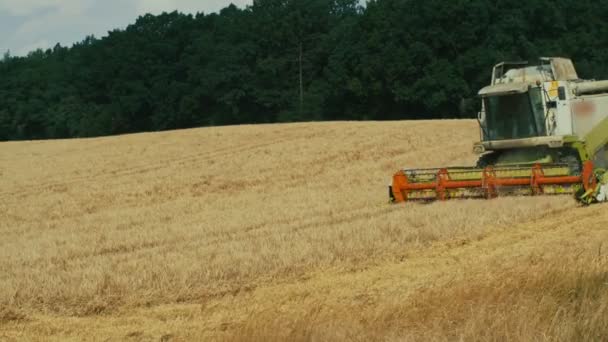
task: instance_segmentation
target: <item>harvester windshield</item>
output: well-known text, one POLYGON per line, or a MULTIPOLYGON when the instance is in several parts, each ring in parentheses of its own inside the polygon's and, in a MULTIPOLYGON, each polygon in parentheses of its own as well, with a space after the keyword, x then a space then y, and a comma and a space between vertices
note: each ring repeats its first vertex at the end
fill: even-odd
POLYGON ((546 135, 545 128, 545 124, 544 109, 542 101, 542 96, 540 88, 531 88, 528 92, 524 93, 503 95, 489 96, 484 98, 485 112, 485 140, 497 140, 527 138, 546 135))

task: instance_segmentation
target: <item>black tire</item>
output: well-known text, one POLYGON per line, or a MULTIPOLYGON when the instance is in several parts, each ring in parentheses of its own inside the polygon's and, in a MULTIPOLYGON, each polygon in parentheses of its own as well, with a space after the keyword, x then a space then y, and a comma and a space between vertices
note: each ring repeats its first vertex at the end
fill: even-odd
POLYGON ((559 160, 560 163, 567 164, 570 171, 571 175, 580 175, 582 172, 582 166, 580 161, 578 157, 572 154, 567 154, 569 155, 562 156, 559 160))
POLYGON ((498 153, 494 152, 490 152, 492 153, 487 153, 480 156, 476 164, 476 167, 482 169, 486 168, 486 167, 495 165, 498 158, 498 153))

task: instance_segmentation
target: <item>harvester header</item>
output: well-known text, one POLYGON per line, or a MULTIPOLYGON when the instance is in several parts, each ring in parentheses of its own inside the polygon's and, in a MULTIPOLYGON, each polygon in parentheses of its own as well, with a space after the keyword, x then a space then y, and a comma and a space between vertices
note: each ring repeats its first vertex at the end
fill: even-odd
POLYGON ((538 64, 530 65, 526 62, 503 62, 493 67, 491 84, 479 91, 482 104, 478 117, 480 129, 480 140, 474 144, 474 152, 480 155, 475 167, 452 167, 429 169, 402 169, 395 174, 389 190, 390 199, 394 202, 443 200, 463 198, 491 198, 510 195, 547 195, 574 194, 582 203, 606 202, 608 195, 608 81, 580 80, 571 60, 564 58, 541 58, 538 64))

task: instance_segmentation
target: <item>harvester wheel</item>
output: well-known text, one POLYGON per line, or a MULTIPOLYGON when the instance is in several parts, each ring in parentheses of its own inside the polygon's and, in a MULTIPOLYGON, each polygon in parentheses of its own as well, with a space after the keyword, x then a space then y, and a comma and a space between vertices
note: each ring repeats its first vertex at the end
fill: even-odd
POLYGON ((571 154, 561 157, 559 161, 560 163, 567 164, 570 171, 571 175, 580 175, 582 171, 581 163, 577 157, 577 156, 571 154))
POLYGON ((490 166, 494 166, 496 163, 498 159, 499 153, 497 152, 489 152, 491 153, 487 153, 480 156, 476 164, 476 168, 484 169, 490 166))

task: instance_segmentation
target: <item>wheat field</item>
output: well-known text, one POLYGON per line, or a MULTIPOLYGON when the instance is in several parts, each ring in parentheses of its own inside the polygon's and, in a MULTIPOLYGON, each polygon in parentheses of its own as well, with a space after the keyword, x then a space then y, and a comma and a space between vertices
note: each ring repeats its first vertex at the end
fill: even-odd
POLYGON ((489 201, 452 201, 444 203, 389 205, 387 188, 391 175, 401 167, 424 167, 473 164, 472 141, 478 137, 475 120, 310 123, 209 128, 92 139, 0 143, 0 340, 89 341, 453 341, 537 340, 542 341, 608 340, 608 206, 579 207, 570 197, 503 198, 489 201))

